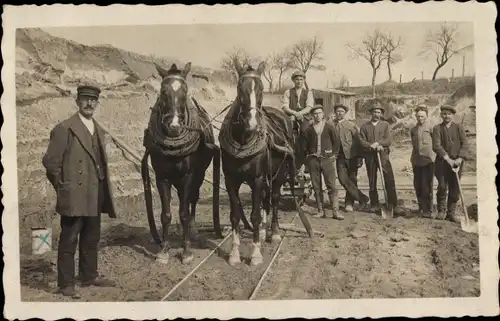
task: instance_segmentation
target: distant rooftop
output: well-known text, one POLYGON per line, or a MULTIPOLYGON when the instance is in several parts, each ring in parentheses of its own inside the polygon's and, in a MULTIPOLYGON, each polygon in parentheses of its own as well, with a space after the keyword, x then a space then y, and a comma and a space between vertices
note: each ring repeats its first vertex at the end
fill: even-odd
POLYGON ((312 90, 317 91, 325 92, 329 92, 340 95, 348 96, 352 96, 357 95, 357 93, 344 91, 342 90, 331 88, 312 88, 312 90))

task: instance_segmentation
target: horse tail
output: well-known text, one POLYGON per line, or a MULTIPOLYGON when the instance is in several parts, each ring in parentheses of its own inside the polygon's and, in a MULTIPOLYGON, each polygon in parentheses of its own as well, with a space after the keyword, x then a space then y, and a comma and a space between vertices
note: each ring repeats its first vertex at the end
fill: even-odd
POLYGON ((141 171, 144 188, 148 222, 149 224, 150 232, 155 242, 159 245, 161 245, 162 241, 156 227, 153 210, 152 198, 151 185, 149 170, 149 166, 148 161, 149 151, 146 149, 144 156, 141 162, 141 171))

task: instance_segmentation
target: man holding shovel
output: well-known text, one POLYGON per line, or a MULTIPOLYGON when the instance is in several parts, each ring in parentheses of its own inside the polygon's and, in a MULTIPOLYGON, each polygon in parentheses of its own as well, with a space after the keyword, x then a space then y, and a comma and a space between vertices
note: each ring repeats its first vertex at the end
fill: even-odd
POLYGON ((337 174, 340 182, 346 191, 345 204, 345 212, 353 212, 353 204, 355 200, 359 202, 361 211, 367 210, 369 198, 364 193, 360 191, 357 185, 357 179, 358 169, 361 165, 363 159, 360 157, 359 130, 353 122, 345 119, 345 115, 348 110, 347 106, 341 104, 334 106, 335 118, 333 124, 339 136, 340 142, 340 147, 339 156, 337 159, 337 174))
POLYGON ((401 214, 397 207, 397 196, 394 176, 391 162, 389 158, 391 139, 389 123, 381 118, 385 109, 376 101, 372 103, 369 110, 371 114, 371 120, 360 127, 360 142, 365 152, 365 161, 369 184, 369 193, 371 209, 373 212, 377 212, 381 209, 380 206, 377 187, 377 170, 379 167, 378 161, 380 156, 381 169, 383 174, 384 187, 387 193, 387 198, 385 201, 390 210, 397 214, 401 214))
POLYGON ((453 117, 456 113, 454 106, 444 105, 440 107, 442 122, 434 127, 433 132, 433 150, 437 153, 435 164, 435 175, 438 182, 437 195, 438 219, 447 219, 451 221, 459 223, 460 221, 455 213, 458 200, 460 195, 458 183, 454 170, 457 170, 460 179, 463 166, 463 160, 466 153, 467 143, 467 138, 463 128, 460 124, 453 122, 453 117), (448 191, 447 203, 446 200, 447 189, 448 191))
POLYGON ((323 192, 321 188, 321 176, 323 176, 332 207, 332 215, 334 219, 342 220, 345 218, 338 212, 338 196, 336 186, 336 177, 335 162, 338 156, 340 147, 340 141, 337 133, 331 123, 325 121, 323 107, 322 105, 315 105, 311 111, 313 118, 313 124, 307 128, 305 132, 306 152, 306 163, 308 167, 314 191, 317 204, 318 212, 314 217, 326 217, 323 207, 323 192))

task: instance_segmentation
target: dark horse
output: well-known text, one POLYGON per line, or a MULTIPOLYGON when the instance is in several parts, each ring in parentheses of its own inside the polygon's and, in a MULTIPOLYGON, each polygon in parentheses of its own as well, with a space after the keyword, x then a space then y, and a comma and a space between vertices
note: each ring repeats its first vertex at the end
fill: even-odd
MULTIPOLYGON (((167 259, 169 247, 168 240, 168 230, 172 218, 170 210, 171 192, 172 184, 177 191, 179 202, 179 215, 183 232, 183 244, 182 263, 190 263, 194 257, 190 249, 190 240, 197 235, 195 220, 196 208, 199 197, 199 190, 204 180, 206 169, 214 159, 214 182, 219 176, 220 151, 214 143, 214 136, 207 112, 194 101, 188 94, 188 88, 186 77, 190 71, 191 63, 189 63, 180 71, 174 63, 168 71, 156 65, 162 80, 159 97, 152 111, 148 127, 145 131, 144 144, 146 150, 142 162, 142 173, 150 231, 155 241, 161 248, 159 257, 167 259), (157 187, 161 201, 161 221, 163 230, 162 237, 158 234, 154 219, 149 174, 148 155, 151 155, 151 163, 155 173, 157 187)), ((214 220, 216 235, 221 236, 218 214, 218 204, 214 204, 214 220)), ((219 191, 214 188, 214 196, 219 191)))
POLYGON ((279 201, 281 187, 290 171, 295 174, 292 124, 289 118, 279 109, 262 105, 264 87, 261 79, 261 75, 265 67, 263 61, 255 71, 250 65, 245 71, 236 59, 235 66, 238 73, 237 97, 227 115, 219 135, 222 157, 222 166, 230 203, 230 218, 232 229, 232 248, 229 258, 229 264, 234 265, 240 263, 239 246, 240 242, 238 226, 244 215, 239 196, 239 189, 243 183, 247 183, 252 191, 252 205, 251 220, 253 227, 253 248, 251 258, 251 265, 259 265, 263 260, 260 248, 261 244, 260 231, 262 221, 261 208, 262 204, 267 217, 272 207, 271 237, 272 241, 279 241, 281 237, 279 231, 277 206, 279 201))

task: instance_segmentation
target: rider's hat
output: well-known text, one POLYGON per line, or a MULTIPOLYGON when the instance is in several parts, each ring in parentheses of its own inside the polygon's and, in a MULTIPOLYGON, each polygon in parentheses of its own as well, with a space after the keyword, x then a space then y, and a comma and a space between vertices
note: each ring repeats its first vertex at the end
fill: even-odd
POLYGON ((345 110, 346 112, 348 111, 348 107, 342 104, 339 104, 334 106, 334 111, 335 111, 339 108, 341 108, 345 110))
POLYGON ((296 71, 292 74, 291 79, 294 80, 296 76, 297 77, 299 76, 304 78, 306 77, 305 73, 300 70, 299 70, 297 71, 296 71))
POLYGON ((377 109, 381 111, 383 114, 385 111, 385 110, 379 102, 375 101, 373 102, 372 102, 369 108, 369 111, 372 112, 373 110, 377 110, 377 109))
POLYGON ((456 109, 453 106, 445 104, 440 107, 440 110, 443 111, 445 110, 450 111, 454 114, 456 113, 456 109))

